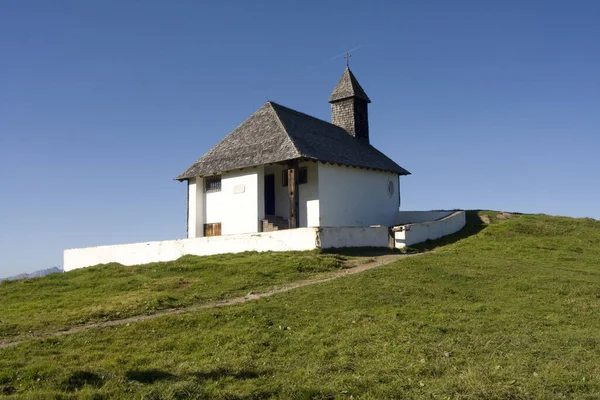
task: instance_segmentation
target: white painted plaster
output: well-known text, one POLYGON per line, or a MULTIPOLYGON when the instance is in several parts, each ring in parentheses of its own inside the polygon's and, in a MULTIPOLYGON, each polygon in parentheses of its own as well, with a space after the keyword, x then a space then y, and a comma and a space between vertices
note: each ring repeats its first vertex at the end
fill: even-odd
MULTIPOLYGON (((204 197, 204 204, 205 204, 203 212, 204 218, 204 223, 217 223, 222 222, 224 213, 224 205, 223 192, 214 192, 206 193, 203 186, 202 189, 201 187, 202 193, 199 197, 202 196, 204 197)), ((221 185, 223 186, 224 176, 222 176, 222 181, 221 185)))
POLYGON ((337 227, 362 227, 374 225, 380 225, 389 226, 393 225, 399 210, 398 181, 398 174, 364 169, 318 163, 318 186, 320 221, 320 226, 337 227), (388 192, 388 184, 390 180, 394 186, 394 193, 390 196, 388 192))
POLYGON ((188 185, 188 195, 187 202, 188 200, 187 231, 187 237, 190 238, 197 237, 197 232, 196 225, 198 217, 196 211, 197 198, 196 193, 196 178, 192 178, 187 181, 188 185))
POLYGON ((424 222, 433 221, 443 218, 452 214, 455 211, 399 211, 393 225, 399 225, 424 222))
POLYGON ((387 227, 336 227, 329 227, 327 228, 320 228, 320 248, 362 247, 388 247, 389 232, 387 227))
POLYGON ((318 183, 319 179, 318 174, 318 163, 314 162, 309 162, 305 163, 301 163, 300 167, 307 167, 307 183, 305 184, 299 185, 299 226, 319 226, 319 200, 318 183), (309 202, 311 205, 309 208, 309 202))
POLYGON ((204 223, 204 189, 203 191, 204 179, 197 177, 199 178, 193 178, 188 181, 188 219, 187 223, 188 231, 188 238, 197 237, 202 237, 204 233, 203 225, 204 223))
MULTIPOLYGON (((271 232, 249 233, 207 237, 200 237, 185 239, 72 249, 64 250, 64 271, 100 264, 115 262, 125 265, 133 265, 174 260, 186 254, 205 255, 236 253, 247 251, 276 251, 309 250, 317 248, 364 247, 388 247, 388 227, 321 227, 301 228, 271 232)), ((459 231, 465 224, 465 214, 461 210, 447 217, 437 221, 403 225, 401 232, 395 232, 395 246, 400 248, 430 239, 434 239, 459 231)))
MULTIPOLYGON (((233 171, 222 175, 220 208, 223 210, 220 221, 215 222, 221 222, 222 235, 229 235, 233 234, 258 232, 259 224, 259 176, 262 172, 262 168, 251 168, 238 171, 233 171), (235 188, 243 185, 245 189, 243 192, 237 193, 235 188)), ((211 205, 207 205, 207 213, 211 205)), ((260 186, 262 188, 263 181, 260 186)))
POLYGON ((197 215, 196 224, 196 237, 204 237, 204 225, 206 220, 205 211, 206 197, 205 199, 204 186, 205 182, 203 178, 199 177, 196 180, 196 217, 197 215))
POLYGON ((434 221, 416 223, 403 225, 399 227, 394 227, 394 229, 400 228, 403 230, 395 232, 394 236, 396 248, 401 248, 415 244, 424 242, 428 240, 433 240, 459 231, 465 226, 466 218, 464 211, 456 211, 445 217, 434 221))
POLYGON ((307 226, 312 227, 318 227, 320 223, 319 220, 320 216, 319 205, 319 199, 311 200, 306 202, 307 225, 307 226))
POLYGON ((230 234, 259 232, 260 220, 264 218, 264 166, 225 173, 221 175, 221 192, 205 193, 203 179, 199 177, 190 180, 188 186, 188 238, 197 237, 203 237, 204 223, 221 223, 221 230, 223 235, 230 234))
POLYGON ((297 229, 260 233, 230 235, 162 241, 94 247, 64 250, 64 271, 95 265, 115 262, 125 265, 133 265, 174 260, 186 254, 208 255, 243 252, 247 251, 276 251, 309 250, 316 248, 317 228, 297 228, 297 229))

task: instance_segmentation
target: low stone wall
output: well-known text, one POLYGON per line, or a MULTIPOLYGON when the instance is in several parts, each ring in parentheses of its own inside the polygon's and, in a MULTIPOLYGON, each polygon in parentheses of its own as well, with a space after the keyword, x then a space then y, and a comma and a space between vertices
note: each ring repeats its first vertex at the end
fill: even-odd
POLYGON ((316 248, 317 228, 298 228, 298 229, 259 233, 227 235, 163 241, 104 246, 64 250, 64 271, 95 265, 115 262, 125 265, 132 265, 175 260, 186 254, 199 255, 209 255, 250 251, 276 251, 309 250, 316 248))
MULTIPOLYGON (((134 265, 175 260, 184 255, 190 254, 199 256, 254 251, 302 251, 320 248, 367 247, 388 247, 389 239, 389 227, 380 226, 376 227, 332 227, 287 229, 279 231, 229 235, 116 245, 72 249, 64 250, 64 271, 95 265, 115 262, 125 265, 134 265)), ((465 224, 465 215, 463 211, 458 211, 437 220, 425 222, 400 225, 394 228, 394 246, 400 248, 453 233, 461 229, 465 224)), ((412 212, 414 218, 433 217, 439 216, 441 212, 412 212)))
POLYGON ((92 247, 64 250, 64 271, 95 265, 115 262, 125 265, 134 265, 154 262, 171 261, 188 254, 204 256, 217 254, 236 253, 247 251, 302 251, 320 248, 355 247, 388 247, 388 227, 365 228, 361 227, 344 227, 342 228, 300 228, 277 231, 246 234, 240 234, 162 241, 92 247))
POLYGON ((431 221, 416 223, 404 224, 393 228, 395 245, 396 248, 401 248, 415 244, 424 242, 428 240, 433 240, 459 231, 466 225, 466 216, 464 211, 456 211, 454 212, 447 212, 446 216, 440 219, 431 221))
POLYGON ((440 211, 399 211, 396 216, 396 219, 394 225, 396 226, 400 225, 418 223, 435 221, 446 217, 450 215, 456 211, 454 210, 442 210, 440 211))
POLYGON ((320 228, 320 240, 319 247, 324 248, 362 247, 388 247, 389 239, 389 231, 388 227, 331 227, 327 228, 320 228))

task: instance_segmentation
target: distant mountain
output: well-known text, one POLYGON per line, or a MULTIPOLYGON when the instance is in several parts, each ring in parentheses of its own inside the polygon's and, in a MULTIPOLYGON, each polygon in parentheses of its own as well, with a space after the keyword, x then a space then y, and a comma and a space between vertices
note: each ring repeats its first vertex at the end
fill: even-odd
POLYGON ((5 278, 0 279, 0 282, 7 280, 15 280, 31 278, 42 277, 50 274, 57 273, 64 273, 62 267, 55 266, 50 268, 45 269, 36 271, 31 273, 25 273, 5 278))

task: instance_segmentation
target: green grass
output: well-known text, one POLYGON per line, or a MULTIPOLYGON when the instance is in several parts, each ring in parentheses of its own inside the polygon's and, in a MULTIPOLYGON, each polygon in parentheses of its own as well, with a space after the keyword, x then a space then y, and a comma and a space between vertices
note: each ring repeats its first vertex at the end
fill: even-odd
POLYGON ((136 315, 153 313, 159 310, 196 305, 237 296, 306 278, 322 272, 337 270, 345 266, 343 257, 312 252, 290 252, 286 253, 250 253, 204 257, 185 256, 173 262, 157 263, 127 267, 117 264, 111 264, 76 270, 63 274, 54 274, 43 278, 15 281, 5 281, 0 284, 0 342, 38 335, 84 324, 124 318, 136 315))
POLYGON ((423 249, 434 251, 319 285, 305 287, 250 303, 181 315, 161 317, 145 322, 49 339, 26 342, 16 347, 0 350, 0 387, 16 389, 10 398, 114 398, 167 399, 180 398, 249 399, 289 398, 298 399, 360 398, 545 399, 600 399, 600 221, 529 215, 481 226, 470 212, 468 229, 456 236, 424 245, 423 249))

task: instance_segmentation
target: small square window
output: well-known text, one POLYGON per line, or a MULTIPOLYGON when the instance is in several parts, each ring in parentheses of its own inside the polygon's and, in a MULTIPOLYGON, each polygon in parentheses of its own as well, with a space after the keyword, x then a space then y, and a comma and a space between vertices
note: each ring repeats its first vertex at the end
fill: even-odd
POLYGON ((206 193, 219 192, 221 191, 221 176, 211 176, 213 177, 209 177, 205 178, 205 191, 206 193))
MULTIPOLYGON (((306 184, 307 182, 307 169, 306 167, 302 167, 300 168, 299 169, 299 184, 306 184)), ((282 173, 282 186, 286 187, 287 185, 288 187, 288 170, 283 170, 282 173)))
POLYGON ((221 223, 211 223, 209 224, 204 224, 204 235, 205 237, 210 236, 221 236, 221 223))

